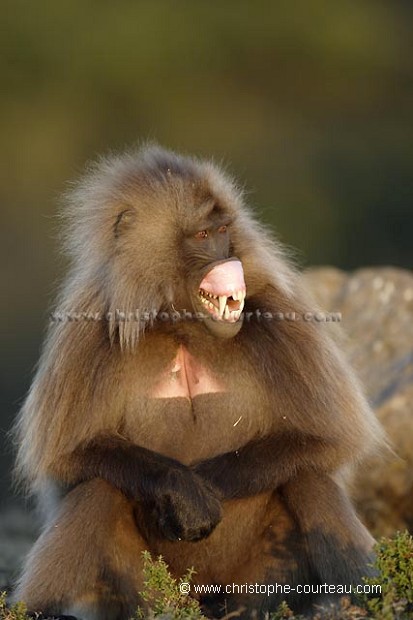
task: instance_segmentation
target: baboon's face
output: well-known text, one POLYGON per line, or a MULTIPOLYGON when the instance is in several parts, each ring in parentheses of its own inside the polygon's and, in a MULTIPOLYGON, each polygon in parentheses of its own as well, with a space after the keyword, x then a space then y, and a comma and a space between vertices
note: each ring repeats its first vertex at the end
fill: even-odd
POLYGON ((195 313, 212 333, 220 337, 233 337, 240 330, 246 290, 242 264, 235 252, 231 233, 237 214, 237 206, 224 188, 213 188, 196 167, 185 174, 175 173, 168 168, 168 172, 147 186, 141 180, 137 185, 135 194, 130 201, 130 206, 119 219, 117 231, 119 249, 123 248, 128 256, 127 263, 124 256, 124 269, 136 274, 128 283, 133 287, 145 287, 154 291, 153 296, 162 295, 162 308, 167 311, 184 310, 195 313))
POLYGON ((187 273, 187 293, 193 309, 205 316, 205 324, 215 335, 223 337, 232 337, 238 332, 242 324, 241 314, 243 309, 246 292, 242 263, 233 253, 233 249, 231 241, 231 219, 224 209, 214 204, 203 216, 194 218, 193 226, 187 231, 182 241, 182 251, 187 273))

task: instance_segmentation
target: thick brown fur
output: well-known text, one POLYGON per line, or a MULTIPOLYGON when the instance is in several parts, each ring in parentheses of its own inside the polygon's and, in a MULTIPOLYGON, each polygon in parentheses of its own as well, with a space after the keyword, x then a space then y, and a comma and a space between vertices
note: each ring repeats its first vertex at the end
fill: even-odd
MULTIPOLYGON (((47 514, 44 531, 31 554, 14 596, 25 599, 30 609, 56 613, 70 613, 86 620, 124 619, 133 614, 142 584, 140 550, 163 554, 175 576, 194 565, 198 584, 355 582, 366 572, 373 541, 357 518, 342 486, 343 474, 379 445, 383 434, 347 364, 321 326, 311 322, 259 319, 254 312, 295 312, 297 316, 314 309, 281 246, 252 218, 236 185, 213 164, 173 154, 154 146, 122 156, 102 159, 71 192, 65 205, 66 247, 71 259, 71 270, 58 300, 59 320, 52 321, 34 382, 16 425, 18 475, 25 480, 47 514), (197 288, 209 261, 184 251, 185 240, 203 228, 210 215, 227 218, 230 244, 227 254, 210 258, 222 261, 237 256, 243 267, 247 292, 244 313, 252 313, 233 338, 219 338, 200 321, 187 320, 174 322, 120 320, 117 312, 190 310, 188 288, 197 288), (155 399, 148 397, 173 360, 181 345, 225 385, 225 390, 188 399, 155 399), (100 320, 66 320, 65 313, 75 312, 100 320)), ((285 596, 233 596, 210 601, 210 614, 243 607, 245 616, 274 609, 285 596)), ((314 599, 296 595, 288 599, 297 610, 310 610, 314 599)))

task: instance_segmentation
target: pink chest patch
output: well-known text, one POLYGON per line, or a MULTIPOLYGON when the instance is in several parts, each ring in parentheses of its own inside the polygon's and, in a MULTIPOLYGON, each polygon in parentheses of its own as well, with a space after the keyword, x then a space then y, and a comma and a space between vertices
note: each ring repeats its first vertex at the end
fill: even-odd
POLYGON ((153 390, 148 394, 152 398, 173 398, 180 397, 191 399, 198 395, 202 394, 222 392, 226 391, 221 382, 211 375, 210 371, 207 369, 197 360, 180 344, 177 354, 170 367, 163 374, 153 390))

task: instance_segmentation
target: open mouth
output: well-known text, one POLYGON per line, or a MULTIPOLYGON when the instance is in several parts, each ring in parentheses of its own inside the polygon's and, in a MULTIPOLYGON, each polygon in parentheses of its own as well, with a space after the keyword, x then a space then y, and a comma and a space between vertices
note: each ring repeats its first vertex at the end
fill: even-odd
POLYGON ((230 260, 219 264, 212 268, 204 278, 199 287, 198 296, 200 301, 206 309, 215 319, 231 323, 238 321, 244 307, 246 292, 242 266, 240 260, 230 260))
POLYGON ((199 299, 205 306, 209 312, 222 320, 233 322, 239 319, 243 309, 245 300, 245 290, 240 290, 229 296, 223 295, 216 295, 203 289, 199 289, 199 299))

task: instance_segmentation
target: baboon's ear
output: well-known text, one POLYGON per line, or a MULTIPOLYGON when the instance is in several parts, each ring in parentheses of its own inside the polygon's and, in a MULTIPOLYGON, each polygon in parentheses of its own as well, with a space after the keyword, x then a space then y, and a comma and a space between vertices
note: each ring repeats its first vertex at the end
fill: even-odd
POLYGON ((132 226, 136 218, 136 212, 134 208, 128 206, 119 211, 114 224, 114 234, 115 238, 119 237, 125 230, 132 226))

